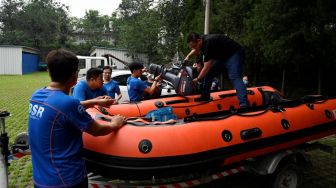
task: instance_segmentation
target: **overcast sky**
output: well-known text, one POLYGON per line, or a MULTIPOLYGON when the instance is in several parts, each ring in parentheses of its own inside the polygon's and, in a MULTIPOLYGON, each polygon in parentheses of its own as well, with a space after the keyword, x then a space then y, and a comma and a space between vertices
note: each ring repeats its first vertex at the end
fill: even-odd
POLYGON ((118 7, 122 0, 54 0, 56 1, 66 5, 69 6, 70 14, 70 16, 72 16, 80 18, 84 17, 86 9, 87 10, 98 10, 101 15, 107 15, 111 16, 111 13, 115 11, 118 7))

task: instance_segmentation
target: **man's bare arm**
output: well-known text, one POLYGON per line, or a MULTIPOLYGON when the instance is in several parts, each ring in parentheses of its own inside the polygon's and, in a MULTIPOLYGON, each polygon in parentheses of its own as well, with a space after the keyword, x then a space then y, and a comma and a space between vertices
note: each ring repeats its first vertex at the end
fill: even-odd
POLYGON ((81 105, 83 105, 86 109, 91 107, 95 105, 98 105, 108 107, 113 104, 115 100, 110 98, 98 97, 96 98, 83 101, 80 101, 81 105))
POLYGON ((96 121, 93 121, 86 132, 94 136, 103 136, 111 133, 118 130, 120 128, 125 124, 126 124, 126 119, 125 117, 120 115, 115 115, 117 116, 113 116, 111 120, 111 123, 107 124, 100 124, 96 121))
POLYGON ((185 58, 185 60, 189 61, 192 57, 198 54, 198 51, 194 49, 192 49, 185 58))

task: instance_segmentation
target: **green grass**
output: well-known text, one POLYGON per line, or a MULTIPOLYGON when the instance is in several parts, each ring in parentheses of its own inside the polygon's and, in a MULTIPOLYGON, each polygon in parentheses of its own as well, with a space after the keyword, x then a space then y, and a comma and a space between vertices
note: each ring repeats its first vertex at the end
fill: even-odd
MULTIPOLYGON (((18 133, 27 132, 27 125, 29 98, 36 89, 46 86, 49 82, 49 78, 47 72, 41 72, 22 76, 8 76, 0 75, 0 110, 8 110, 12 115, 6 119, 6 129, 10 138, 10 144, 12 144, 18 133)), ((336 164, 336 154, 331 155, 315 151, 311 153, 316 162, 317 163, 314 169, 306 174, 305 187, 319 187, 323 188, 334 187, 336 184, 336 170, 335 172, 336 164)), ((33 187, 32 178, 32 165, 30 155, 17 160, 12 161, 9 167, 9 187, 33 187)), ((336 136, 332 136, 325 139, 322 139, 321 142, 329 145, 336 149, 336 136)), ((224 187, 227 183, 223 183, 218 187, 224 187)), ((237 187, 236 183, 233 187, 237 187)))
MULTIPOLYGON (((6 119, 6 130, 10 139, 9 143, 12 144, 17 134, 23 132, 27 132, 27 123, 28 115, 29 99, 34 91, 39 88, 46 86, 50 80, 48 76, 47 72, 39 72, 31 74, 22 76, 14 75, 0 75, 0 110, 5 110, 10 112, 11 116, 6 119)), ((9 187, 32 187, 32 168, 30 155, 17 160, 12 161, 9 167, 9 187)))

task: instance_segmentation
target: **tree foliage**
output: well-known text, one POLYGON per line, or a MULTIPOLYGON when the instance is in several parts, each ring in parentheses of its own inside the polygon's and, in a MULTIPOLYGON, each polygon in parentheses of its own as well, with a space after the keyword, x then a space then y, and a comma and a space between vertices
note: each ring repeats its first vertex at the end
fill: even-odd
POLYGON ((89 46, 104 46, 108 47, 111 46, 103 37, 104 34, 108 34, 112 33, 112 28, 110 27, 110 23, 111 19, 109 16, 105 15, 100 15, 98 10, 89 10, 85 12, 85 16, 82 18, 77 19, 73 19, 72 25, 74 26, 74 31, 78 34, 80 34, 85 35, 87 42, 86 40, 86 45, 89 46))
POLYGON ((69 32, 69 25, 68 11, 65 6, 50 0, 32 0, 27 2, 20 0, 3 0, 3 5, 0 11, 0 16, 2 25, 1 30, 1 43, 5 44, 24 45, 33 47, 39 49, 55 48, 61 46, 65 46, 68 39, 69 32))
POLYGON ((157 48, 159 44, 159 34, 161 30, 161 24, 158 12, 153 8, 153 0, 123 0, 119 7, 120 21, 113 25, 117 27, 118 33, 118 46, 129 50, 130 55, 134 56, 138 52, 146 53, 148 55, 150 62, 157 58, 157 48))
MULTIPOLYGON (((335 24, 335 5, 334 1, 308 0, 310 1, 276 0, 271 1, 263 0, 254 2, 254 6, 245 20, 246 26, 246 31, 244 35, 244 42, 250 49, 257 45, 259 49, 253 49, 258 54, 262 54, 261 63, 264 65, 270 64, 274 67, 291 70, 291 72, 297 72, 307 66, 316 66, 315 70, 317 70, 317 66, 323 66, 333 61, 333 56, 330 52, 336 48, 332 43, 335 38, 335 29, 331 27, 335 24)), ((315 77, 316 81, 322 77, 315 77)), ((309 77, 314 76, 314 74, 310 74, 309 77)))
MULTIPOLYGON (((228 35, 243 45, 247 53, 246 67, 245 72, 253 76, 255 84, 269 84, 277 87, 281 85, 291 88, 304 88, 308 91, 321 93, 325 91, 330 92, 330 70, 335 70, 336 48, 336 1, 330 0, 223 0, 219 1, 211 1, 210 33, 219 33, 228 35)), ((204 22, 205 0, 122 0, 117 11, 110 16, 100 15, 98 11, 89 10, 83 18, 69 18, 67 7, 51 0, 2 0, 0 11, 0 44, 26 45, 41 49, 46 49, 64 46, 70 48, 79 53, 83 53, 94 45, 107 47, 111 46, 101 37, 107 29, 113 33, 116 47, 127 49, 132 56, 139 52, 147 53, 151 63, 168 63, 176 52, 188 53, 186 42, 186 37, 192 30, 203 34, 204 22), (69 40, 69 34, 73 26, 90 36, 87 43, 78 45, 69 40)), ((291 89, 295 92, 299 90, 291 89)))
POLYGON ((171 0, 169 1, 165 0, 161 0, 158 5, 158 10, 162 24, 161 25, 160 40, 161 42, 159 47, 159 53, 165 62, 170 62, 172 58, 176 52, 180 52, 182 48, 179 41, 183 40, 183 36, 182 29, 184 22, 185 15, 184 6, 184 2, 180 0, 171 0))

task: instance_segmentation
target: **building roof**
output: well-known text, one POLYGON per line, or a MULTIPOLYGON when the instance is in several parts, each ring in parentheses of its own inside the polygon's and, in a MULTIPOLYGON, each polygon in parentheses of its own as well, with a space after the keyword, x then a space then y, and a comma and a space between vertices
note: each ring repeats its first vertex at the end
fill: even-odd
POLYGON ((128 50, 126 49, 113 48, 103 47, 94 46, 92 47, 91 48, 89 52, 90 55, 95 49, 103 49, 108 50, 123 51, 128 52, 128 50))
POLYGON ((9 45, 0 45, 0 47, 2 47, 7 48, 5 47, 10 48, 21 48, 25 51, 34 52, 38 53, 41 51, 39 50, 31 47, 23 46, 9 45))

